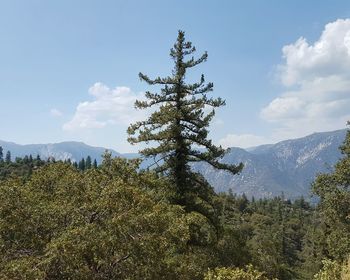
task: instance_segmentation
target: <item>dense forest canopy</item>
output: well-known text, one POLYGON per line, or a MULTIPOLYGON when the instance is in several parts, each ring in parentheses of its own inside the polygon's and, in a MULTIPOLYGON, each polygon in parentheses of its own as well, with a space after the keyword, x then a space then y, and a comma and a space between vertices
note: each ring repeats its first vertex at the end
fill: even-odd
MULTIPOLYGON (((0 263, 1 279, 36 279, 91 279, 91 274, 96 279, 205 279, 256 279, 252 278, 233 278, 252 274, 261 275, 259 279, 313 279, 314 275, 336 270, 340 272, 349 252, 346 241, 346 222, 339 220, 344 215, 333 208, 347 209, 338 203, 348 201, 337 193, 329 193, 327 199, 321 197, 320 203, 316 208, 302 198, 292 201, 279 196, 273 199, 248 200, 245 196, 237 196, 232 193, 213 194, 213 199, 220 226, 219 238, 205 217, 196 212, 187 213, 179 206, 170 203, 171 194, 167 191, 171 182, 151 171, 139 171, 137 160, 112 159, 107 153, 103 162, 100 166, 82 171, 67 162, 44 161, 40 168, 34 168, 30 175, 14 173, 6 179, 1 181, 0 224, 2 250, 0 263), (324 265, 329 270, 319 272, 324 265), (198 243, 193 245, 194 235, 198 243), (213 270, 206 274, 209 267, 213 270)), ((334 174, 322 175, 316 180, 314 188, 322 176, 338 176, 334 174)), ((16 168, 25 164, 23 160, 16 168)), ((1 162, 1 169, 7 164, 1 162)))

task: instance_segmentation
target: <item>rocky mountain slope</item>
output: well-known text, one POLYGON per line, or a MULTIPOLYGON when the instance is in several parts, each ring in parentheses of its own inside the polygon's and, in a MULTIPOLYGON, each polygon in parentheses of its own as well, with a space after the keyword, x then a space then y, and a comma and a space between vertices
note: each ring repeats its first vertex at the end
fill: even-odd
POLYGON ((273 145, 265 145, 245 150, 238 148, 231 148, 231 150, 222 160, 228 163, 234 163, 243 162, 245 166, 241 174, 233 176, 224 171, 218 171, 203 163, 197 164, 194 168, 203 174, 214 187, 218 191, 227 191, 231 189, 236 193, 240 194, 244 193, 249 196, 262 197, 269 197, 283 194, 287 197, 292 198, 302 195, 306 196, 310 196, 310 184, 318 173, 323 172, 331 171, 334 163, 342 156, 338 148, 345 139, 346 129, 330 132, 316 133, 302 138, 283 141, 273 145))

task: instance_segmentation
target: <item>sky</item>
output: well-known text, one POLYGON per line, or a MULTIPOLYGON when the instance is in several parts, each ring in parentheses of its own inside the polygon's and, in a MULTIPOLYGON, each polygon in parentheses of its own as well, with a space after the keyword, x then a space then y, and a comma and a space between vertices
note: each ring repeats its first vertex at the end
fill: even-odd
POLYGON ((350 115, 350 1, 340 1, 268 0, 221 1, 115 0, 59 0, 0 0, 0 139, 21 144, 38 143, 52 143, 64 141, 81 141, 91 145, 112 148, 120 152, 135 152, 141 147, 128 144, 126 130, 129 124, 147 117, 147 113, 134 110, 134 100, 143 98, 144 91, 153 89, 137 77, 140 71, 151 77, 170 75, 173 65, 168 53, 176 39, 178 30, 184 30, 187 39, 196 46, 198 58, 205 50, 209 56, 207 62, 199 65, 186 77, 188 82, 196 82, 203 72, 207 80, 214 83, 213 97, 223 97, 227 106, 217 109, 215 118, 210 127, 210 136, 214 143, 224 146, 247 147, 305 136, 314 132, 328 131, 345 128, 350 115))

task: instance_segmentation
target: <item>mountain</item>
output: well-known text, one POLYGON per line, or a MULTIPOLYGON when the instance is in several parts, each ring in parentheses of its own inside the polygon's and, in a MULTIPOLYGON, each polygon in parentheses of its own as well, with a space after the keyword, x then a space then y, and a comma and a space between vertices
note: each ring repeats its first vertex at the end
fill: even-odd
MULTIPOLYGON (((0 146, 2 146, 5 154, 7 150, 11 151, 12 160, 16 157, 22 157, 30 154, 34 156, 39 155, 42 159, 46 159, 49 157, 53 157, 57 160, 65 160, 69 158, 73 161, 78 161, 90 155, 92 159, 96 159, 99 163, 101 160, 101 155, 105 152, 106 148, 99 147, 95 147, 87 145, 82 142, 65 142, 50 144, 37 144, 21 145, 10 142, 0 141, 0 146)), ((121 154, 113 150, 109 149, 113 156, 121 156, 121 154)))
MULTIPOLYGON (((285 197, 294 198, 302 195, 306 197, 310 196, 310 184, 318 173, 331 171, 333 166, 341 156, 339 148, 345 138, 346 130, 337 130, 337 131, 317 133, 301 138, 283 141, 275 144, 263 145, 247 149, 233 148, 223 157, 222 161, 226 163, 236 163, 243 162, 245 166, 241 174, 233 176, 224 171, 219 171, 204 163, 197 163, 192 166, 193 169, 203 174, 217 192, 221 192, 231 190, 239 194, 245 193, 249 197, 272 197, 284 193, 285 197)), ((13 159, 17 156, 21 157, 31 154, 35 157, 38 153, 41 158, 45 159, 51 156, 58 160, 64 160, 69 158, 74 161, 78 161, 84 157, 90 156, 100 162, 101 156, 106 149, 101 147, 93 147, 80 142, 65 142, 53 144, 42 144, 20 145, 10 142, 0 141, 5 153, 10 149, 13 159)), ((120 156, 128 158, 133 158, 139 156, 135 154, 122 154, 110 149, 113 156, 120 156)), ((153 160, 145 160, 141 167, 148 167, 153 160)))
POLYGON ((250 197, 270 197, 283 194, 289 198, 294 198, 302 195, 306 197, 310 196, 310 184, 318 173, 331 171, 333 166, 341 156, 339 147, 345 139, 346 129, 330 132, 316 133, 302 138, 283 141, 276 144, 259 146, 245 150, 238 148, 231 148, 230 152, 223 157, 222 161, 226 163, 235 163, 244 162, 244 168, 241 174, 233 176, 226 172, 215 170, 207 164, 201 163, 196 164, 193 168, 203 174, 206 178, 214 187, 218 192, 227 191, 231 188, 233 192, 240 194, 244 193, 250 197))

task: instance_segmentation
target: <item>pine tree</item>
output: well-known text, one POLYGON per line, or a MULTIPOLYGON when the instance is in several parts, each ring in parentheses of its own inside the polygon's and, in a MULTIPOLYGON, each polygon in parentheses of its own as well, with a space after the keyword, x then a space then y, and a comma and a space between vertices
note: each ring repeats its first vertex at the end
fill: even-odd
POLYGON ((86 169, 85 160, 83 157, 79 163, 79 165, 78 165, 80 170, 83 171, 86 169))
POLYGON ((146 157, 153 157, 157 166, 156 171, 168 175, 173 181, 176 188, 175 202, 181 205, 189 206, 186 195, 195 192, 194 186, 198 181, 198 177, 190 169, 190 162, 203 161, 218 169, 228 170, 233 174, 239 173, 244 165, 231 165, 222 163, 218 160, 227 152, 223 148, 215 146, 208 138, 208 127, 215 114, 215 108, 225 105, 225 101, 220 98, 214 99, 206 95, 213 90, 213 83, 205 83, 204 74, 198 83, 186 84, 185 79, 187 70, 207 60, 206 52, 198 59, 191 57, 188 61, 184 58, 196 51, 191 42, 186 42, 184 31, 179 31, 176 43, 169 53, 175 64, 172 75, 164 78, 158 77, 153 80, 144 74, 139 73, 140 79, 151 85, 158 85, 162 86, 159 93, 146 92, 147 101, 136 101, 135 107, 139 109, 158 108, 147 120, 130 125, 128 132, 129 136, 128 141, 133 144, 141 142, 152 143, 158 143, 158 146, 146 148, 139 152, 146 157), (209 113, 205 114, 205 108, 212 108, 209 113), (202 147, 206 151, 200 151, 197 147, 202 147))
POLYGON ((1 145, 0 148, 0 163, 3 162, 3 149, 1 145))
POLYGON ((98 160, 94 159, 93 163, 93 167, 95 170, 98 166, 97 161, 98 160))
POLYGON ((322 216, 324 224, 326 228, 325 234, 327 238, 327 252, 331 258, 341 261, 350 254, 350 221, 349 217, 350 201, 350 130, 348 130, 345 141, 340 148, 343 156, 335 165, 335 170, 331 173, 322 174, 318 175, 313 185, 313 192, 320 197, 319 209, 322 216))
POLYGON ((11 161, 11 152, 9 151, 8 150, 6 154, 5 161, 6 163, 10 163, 11 161))
POLYGON ((29 162, 29 158, 26 154, 26 156, 24 156, 23 161, 24 164, 28 164, 29 162))
POLYGON ((90 156, 87 156, 85 163, 85 167, 86 169, 90 169, 92 166, 92 161, 90 156))

